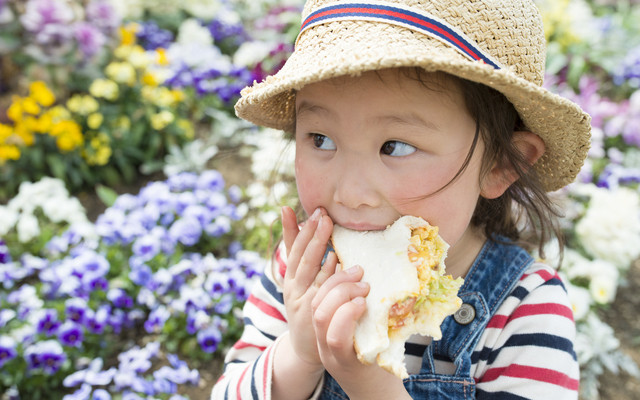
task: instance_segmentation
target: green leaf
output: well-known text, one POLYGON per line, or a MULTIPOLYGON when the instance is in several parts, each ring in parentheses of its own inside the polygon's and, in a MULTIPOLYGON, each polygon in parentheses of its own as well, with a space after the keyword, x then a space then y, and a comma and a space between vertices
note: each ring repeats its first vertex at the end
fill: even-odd
POLYGON ((66 181, 65 176, 66 168, 65 163, 57 156, 59 155, 51 154, 46 156, 46 161, 54 176, 55 177, 64 181, 66 181))
POLYGON ((100 184, 96 186, 96 193, 100 200, 108 207, 112 207, 115 202, 119 194, 114 190, 104 185, 100 184))

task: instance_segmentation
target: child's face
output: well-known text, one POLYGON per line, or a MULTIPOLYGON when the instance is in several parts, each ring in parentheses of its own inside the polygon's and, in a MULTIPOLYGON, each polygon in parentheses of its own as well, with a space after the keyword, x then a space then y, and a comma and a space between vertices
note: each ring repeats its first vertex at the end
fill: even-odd
POLYGON ((335 223, 355 230, 376 230, 384 228, 403 215, 419 216, 440 228, 440 233, 449 244, 454 245, 467 230, 480 193, 480 168, 483 145, 480 140, 468 166, 459 178, 441 191, 436 192, 450 182, 462 166, 474 139, 476 124, 467 111, 459 87, 441 76, 428 75, 427 85, 396 70, 384 70, 377 73, 365 73, 358 77, 346 77, 308 85, 298 92, 296 102, 296 176, 300 200, 305 211, 310 214, 318 207, 324 207, 335 223))

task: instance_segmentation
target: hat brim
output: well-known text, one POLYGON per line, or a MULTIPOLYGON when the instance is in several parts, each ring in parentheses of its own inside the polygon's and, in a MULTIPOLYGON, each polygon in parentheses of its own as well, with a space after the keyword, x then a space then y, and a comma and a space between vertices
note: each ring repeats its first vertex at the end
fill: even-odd
POLYGON ((238 116, 259 125, 292 132, 295 116, 295 92, 309 84, 340 76, 356 76, 366 71, 403 67, 420 67, 428 71, 441 71, 488 86, 504 94, 515 107, 527 128, 540 137, 545 142, 545 153, 534 165, 546 191, 554 191, 572 182, 580 170, 588 152, 590 140, 590 116, 574 103, 520 77, 506 68, 496 69, 479 61, 472 61, 448 46, 428 36, 385 24, 362 21, 349 21, 349 23, 337 22, 315 27, 299 38, 296 49, 279 72, 263 81, 245 89, 235 107, 238 116))

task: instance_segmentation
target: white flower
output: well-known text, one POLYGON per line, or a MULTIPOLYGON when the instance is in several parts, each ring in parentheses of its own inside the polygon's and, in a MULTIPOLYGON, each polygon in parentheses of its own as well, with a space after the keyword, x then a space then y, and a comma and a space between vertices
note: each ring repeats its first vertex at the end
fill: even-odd
POLYGON ((583 323, 578 324, 577 329, 577 334, 575 342, 575 348, 580 365, 584 365, 588 362, 601 361, 614 351, 619 348, 620 344, 619 340, 615 336, 615 332, 611 327, 599 319, 595 313, 590 313, 583 323))
POLYGON ((25 243, 36 237, 40 235, 40 230, 37 218, 33 214, 27 213, 23 213, 20 217, 18 221, 16 226, 18 235, 18 238, 21 243, 25 243))
POLYGON ((253 66, 267 58, 269 54, 274 47, 273 43, 269 43, 261 41, 247 41, 242 44, 233 55, 233 63, 242 66, 253 66))
POLYGON ((602 304, 610 303, 614 300, 617 288, 619 275, 617 269, 611 264, 603 260, 596 260, 591 263, 594 265, 593 271, 594 271, 589 284, 589 290, 595 302, 602 304))
POLYGON ((613 190, 602 189, 592 186, 585 192, 591 192, 591 199, 585 215, 576 225, 575 231, 585 250, 595 257, 610 261, 620 268, 627 268, 633 260, 640 256, 640 199, 638 193, 623 187, 613 190))
POLYGON ((219 0, 182 0, 182 5, 183 9, 195 17, 208 21, 212 20, 220 10, 221 5, 219 0))
POLYGON ((257 180, 263 181, 267 181, 275 174, 293 177, 294 173, 295 155, 295 147, 292 142, 283 138, 282 133, 278 131, 270 129, 265 129, 260 135, 256 135, 247 138, 247 142, 253 145, 257 148, 252 155, 252 171, 257 180))
POLYGON ((565 285, 568 293, 569 299, 574 316, 574 319, 577 321, 584 319, 589 312, 592 301, 592 297, 590 293, 587 289, 573 285, 565 281, 565 285))
POLYGON ((575 250, 570 248, 566 248, 564 254, 561 269, 566 274, 569 279, 573 279, 577 277, 588 277, 591 275, 591 271, 592 265, 590 260, 583 256, 575 250))
POLYGON ((145 9, 143 2, 143 0, 109 0, 111 4, 115 9, 117 14, 121 16, 123 19, 138 20, 143 18, 145 9))
POLYGON ((9 207, 0 205, 0 236, 6 235, 15 225, 19 217, 19 213, 9 207))
POLYGON ((196 19, 192 18, 184 21, 179 28, 177 40, 176 41, 181 44, 196 44, 209 46, 213 46, 213 39, 209 30, 196 19))
POLYGON ((170 61, 176 63, 175 68, 181 68, 185 65, 193 69, 214 69, 223 72, 231 70, 231 63, 228 56, 222 54, 217 47, 194 42, 192 43, 182 43, 174 42, 169 47, 167 51, 167 56, 170 61))

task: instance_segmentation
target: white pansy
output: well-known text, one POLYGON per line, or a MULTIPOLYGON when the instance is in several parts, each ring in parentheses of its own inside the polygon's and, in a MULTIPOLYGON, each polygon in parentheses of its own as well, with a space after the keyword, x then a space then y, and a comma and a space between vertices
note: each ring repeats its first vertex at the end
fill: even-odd
POLYGON ((592 274, 590 277, 589 290, 595 302, 602 304, 606 304, 612 302, 615 297, 618 283, 619 273, 616 267, 612 264, 603 260, 594 260, 592 263, 592 274))
POLYGON ((185 65, 193 69, 201 68, 202 69, 214 69, 222 72, 229 71, 232 67, 229 57, 221 53, 219 49, 215 46, 201 44, 196 42, 190 43, 183 43, 173 42, 167 50, 167 56, 170 61, 178 63, 175 67, 180 68, 185 65))
POLYGON ((208 46, 213 46, 213 39, 208 28, 202 25, 197 19, 192 18, 186 20, 180 25, 176 42, 182 44, 196 44, 208 46))
POLYGON ((284 138, 281 132, 271 129, 266 129, 259 135, 255 135, 251 137, 247 137, 247 143, 257 147, 252 156, 252 171, 256 179, 262 181, 267 181, 276 174, 279 176, 286 176, 293 177, 294 173, 295 155, 295 147, 291 141, 284 138))
POLYGON ((569 279, 573 279, 577 277, 587 277, 591 275, 591 271, 592 265, 590 260, 583 256, 575 250, 570 248, 565 248, 561 269, 567 276, 569 279))
POLYGON ((22 243, 28 242, 40 234, 40 230, 37 218, 33 214, 27 213, 23 213, 19 218, 16 227, 17 232, 18 236, 18 240, 22 243))
POLYGON ((19 213, 13 209, 9 208, 10 207, 0 205, 0 236, 6 235, 15 225, 19 217, 19 213))
POLYGON ((575 231, 585 250, 594 257, 610 261, 620 268, 627 268, 632 261, 640 256, 640 200, 637 192, 622 187, 612 191, 593 186, 585 191, 591 193, 591 199, 587 210, 583 218, 576 224, 575 231))
POLYGON ((138 20, 143 18, 144 14, 145 8, 143 0, 108 0, 114 8, 117 14, 124 19, 138 20))
POLYGON ((237 65, 251 67, 264 60, 268 57, 271 50, 276 46, 272 43, 261 41, 248 41, 241 44, 233 56, 233 63, 237 65))
POLYGON ((565 285, 568 293, 569 299, 574 316, 574 319, 577 321, 584 319, 587 315, 589 313, 592 302, 592 297, 589 290, 582 287, 576 286, 569 283, 565 281, 565 285))
POLYGON ((186 11, 194 17, 207 21, 212 20, 221 9, 221 2, 218 0, 184 0, 181 2, 184 10, 186 11))

